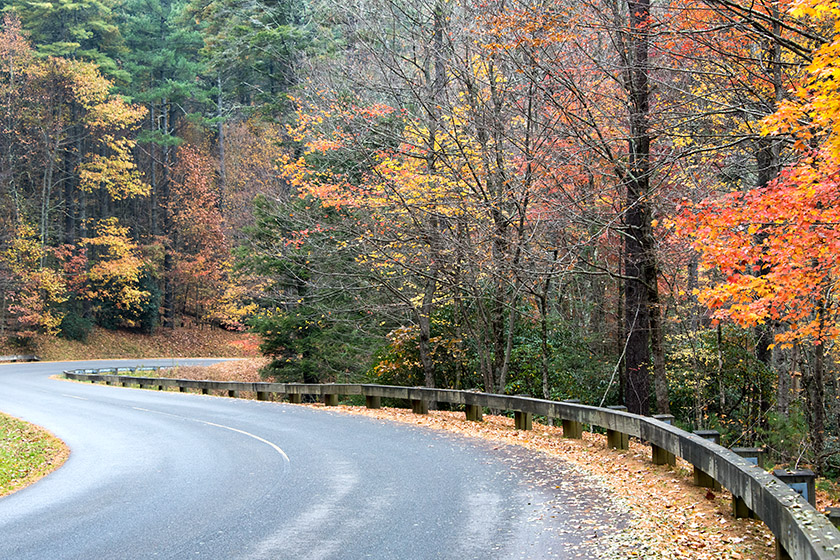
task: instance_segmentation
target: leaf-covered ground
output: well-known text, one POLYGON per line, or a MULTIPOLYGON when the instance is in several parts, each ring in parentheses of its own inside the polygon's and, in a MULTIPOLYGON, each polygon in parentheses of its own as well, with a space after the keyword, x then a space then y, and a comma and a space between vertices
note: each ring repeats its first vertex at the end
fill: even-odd
MULTIPOLYGON (((563 439, 561 428, 535 423, 532 431, 514 430, 513 419, 499 416, 485 416, 483 422, 467 422, 461 412, 434 411, 427 415, 414 415, 410 410, 386 408, 371 411, 362 407, 340 406, 329 410, 363 415, 383 420, 404 422, 525 447, 570 463, 583 476, 594 478, 613 496, 615 511, 629 511, 634 522, 617 533, 603 535, 595 529, 593 536, 603 559, 642 558, 653 560, 678 559, 708 560, 715 559, 750 559, 761 560, 774 558, 773 536, 762 522, 735 518, 730 513, 730 495, 725 492, 711 493, 694 485, 691 466, 680 459, 675 469, 653 465, 650 461, 650 447, 632 440, 630 450, 623 452, 606 449, 605 436, 586 432, 583 440, 563 439)), ((543 473, 550 478, 552 473, 543 473)))
POLYGON ((0 496, 7 495, 36 481, 61 466, 70 454, 63 442, 45 430, 0 412, 0 496))
POLYGON ((29 347, 23 348, 0 340, 0 355, 28 354, 32 353, 45 361, 57 361, 87 359, 177 357, 211 356, 224 357, 258 357, 258 340, 253 334, 206 327, 208 328, 183 328, 171 329, 159 328, 151 335, 121 331, 112 331, 98 328, 93 331, 85 342, 71 341, 56 337, 41 335, 37 336, 29 347))

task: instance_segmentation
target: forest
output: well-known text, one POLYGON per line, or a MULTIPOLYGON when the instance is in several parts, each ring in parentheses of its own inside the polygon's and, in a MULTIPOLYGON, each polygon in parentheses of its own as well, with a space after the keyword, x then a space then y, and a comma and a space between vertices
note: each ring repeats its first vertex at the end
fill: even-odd
POLYGON ((465 389, 628 406, 631 412, 673 414, 682 427, 719 429, 727 445, 764 445, 779 462, 811 465, 824 475, 840 476, 838 277, 840 266, 840 3, 821 0, 356 0, 56 0, 49 2, 4 0, 0 57, 0 336, 25 349, 37 335, 83 340, 96 328, 145 333, 184 325, 255 331, 270 362, 262 374, 281 381, 378 383, 465 389))

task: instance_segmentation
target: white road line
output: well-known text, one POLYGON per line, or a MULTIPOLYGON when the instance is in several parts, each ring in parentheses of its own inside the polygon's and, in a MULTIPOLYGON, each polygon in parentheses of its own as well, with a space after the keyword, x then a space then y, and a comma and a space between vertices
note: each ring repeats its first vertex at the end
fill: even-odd
POLYGON ((191 421, 235 432, 246 436, 252 438, 269 446, 282 456, 288 465, 290 460, 286 453, 277 445, 269 441, 254 434, 228 426, 215 423, 182 416, 164 412, 151 410, 139 407, 131 407, 136 410, 174 417, 179 419, 191 421))
POLYGON ((276 451, 288 462, 290 462, 289 458, 282 449, 275 444, 267 440, 248 432, 231 427, 206 421, 194 420, 197 422, 212 426, 229 430, 252 438, 268 445, 276 451))
POLYGON ((89 400, 89 399, 77 396, 65 394, 63 394, 61 395, 70 398, 72 398, 85 401, 89 400))

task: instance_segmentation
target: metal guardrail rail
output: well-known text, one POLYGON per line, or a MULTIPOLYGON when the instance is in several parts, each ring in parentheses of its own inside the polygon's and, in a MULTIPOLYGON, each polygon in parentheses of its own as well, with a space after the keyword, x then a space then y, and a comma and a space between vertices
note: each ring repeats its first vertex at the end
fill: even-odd
POLYGON ((337 405, 339 396, 364 396, 368 408, 379 408, 382 398, 410 400, 414 413, 425 414, 433 402, 463 405, 468 420, 481 420, 484 408, 514 412, 517 428, 529 430, 533 414, 562 420, 564 437, 579 437, 584 424, 606 429, 609 446, 625 449, 628 435, 651 443, 654 459, 671 454, 682 458, 695 466, 695 474, 699 473, 724 487, 756 516, 764 522, 776 537, 778 558, 800 560, 840 559, 840 531, 795 491, 777 478, 746 459, 719 445, 656 419, 613 409, 524 397, 455 390, 363 384, 317 384, 224 382, 136 376, 138 372, 169 368, 151 367, 64 371, 68 379, 126 386, 133 385, 157 389, 176 388, 180 390, 227 391, 228 396, 235 397, 241 392, 254 392, 259 400, 266 400, 270 394, 285 396, 290 402, 301 402, 303 395, 318 396, 328 405, 337 405), (129 371, 135 375, 120 375, 129 371))

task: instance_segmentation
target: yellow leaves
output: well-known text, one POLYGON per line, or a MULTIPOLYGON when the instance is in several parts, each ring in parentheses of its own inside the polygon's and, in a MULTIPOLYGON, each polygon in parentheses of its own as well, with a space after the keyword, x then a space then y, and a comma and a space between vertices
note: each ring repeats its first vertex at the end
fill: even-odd
POLYGON ((795 0, 792 4, 790 10, 791 15, 798 18, 804 18, 808 17, 816 19, 822 19, 832 17, 836 19, 840 18, 840 9, 838 9, 837 4, 832 2, 827 2, 824 0, 795 0))
POLYGON ((78 170, 82 191, 91 192, 97 188, 104 188, 114 200, 123 200, 140 196, 147 196, 150 188, 142 179, 131 152, 134 146, 134 142, 124 138, 116 139, 109 135, 105 135, 104 140, 113 152, 110 156, 94 154, 84 163, 79 166, 78 170))
POLYGON ((97 129, 108 130, 113 128, 126 129, 131 128, 142 120, 148 111, 142 106, 126 104, 122 99, 116 97, 112 97, 89 108, 86 118, 86 123, 89 127, 97 129))
POLYGON ((17 227, 14 238, 10 241, 9 248, 0 255, 1 259, 9 264, 13 271, 19 274, 23 274, 40 268, 40 262, 44 255, 44 250, 34 226, 25 222, 20 222, 17 227))
POLYGON ((129 228, 120 225, 115 217, 98 221, 94 226, 95 236, 81 239, 81 246, 93 251, 97 256, 87 273, 88 286, 83 296, 89 299, 100 299, 112 302, 118 309, 130 309, 141 304, 148 297, 149 293, 139 289, 138 285, 143 264, 137 246, 130 237, 129 228))
POLYGON ((45 251, 35 228, 27 223, 19 223, 14 237, 7 250, 0 254, 0 260, 6 262, 14 273, 19 284, 16 295, 17 302, 9 307, 18 317, 18 321, 28 328, 37 329, 49 334, 56 333, 63 316, 59 306, 67 300, 67 286, 61 274, 42 265, 45 255, 45 251))

